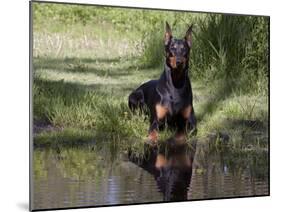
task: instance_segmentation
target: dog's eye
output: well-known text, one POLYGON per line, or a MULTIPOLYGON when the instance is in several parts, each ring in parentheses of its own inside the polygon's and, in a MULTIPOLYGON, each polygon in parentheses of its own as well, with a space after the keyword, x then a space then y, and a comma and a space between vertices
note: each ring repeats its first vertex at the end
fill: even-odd
POLYGON ((171 46, 170 49, 170 51, 175 51, 177 49, 173 46, 171 46))
POLYGON ((177 44, 175 44, 171 45, 171 47, 172 49, 176 49, 178 47, 177 44))

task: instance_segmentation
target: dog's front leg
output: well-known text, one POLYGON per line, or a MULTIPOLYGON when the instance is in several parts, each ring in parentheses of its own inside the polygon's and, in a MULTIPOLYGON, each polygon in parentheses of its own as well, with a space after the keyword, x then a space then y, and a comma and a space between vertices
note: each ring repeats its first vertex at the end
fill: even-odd
POLYGON ((191 130, 196 128, 196 122, 194 112, 192 105, 187 105, 189 106, 184 107, 181 111, 180 115, 177 120, 177 129, 176 138, 179 139, 183 139, 189 130, 191 130))
POLYGON ((160 122, 164 120, 168 112, 168 108, 159 104, 156 104, 155 109, 155 110, 152 114, 151 121, 151 125, 150 125, 148 138, 150 142, 156 143, 158 139, 158 135, 159 127, 160 122))

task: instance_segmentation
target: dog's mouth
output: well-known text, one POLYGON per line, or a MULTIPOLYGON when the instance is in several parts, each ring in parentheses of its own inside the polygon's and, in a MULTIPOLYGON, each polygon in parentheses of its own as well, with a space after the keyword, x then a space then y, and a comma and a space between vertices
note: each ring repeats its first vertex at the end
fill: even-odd
POLYGON ((180 63, 178 64, 174 65, 176 66, 171 66, 172 69, 170 69, 174 72, 181 73, 184 71, 185 65, 184 63, 180 63))
POLYGON ((179 63, 177 64, 176 65, 175 70, 178 71, 182 71, 184 67, 184 63, 179 63))

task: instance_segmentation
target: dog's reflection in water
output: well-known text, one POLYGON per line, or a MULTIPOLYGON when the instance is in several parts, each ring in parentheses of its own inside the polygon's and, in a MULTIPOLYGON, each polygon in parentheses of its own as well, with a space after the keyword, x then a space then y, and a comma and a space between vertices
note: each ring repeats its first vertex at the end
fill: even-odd
POLYGON ((175 140, 173 137, 164 142, 160 142, 158 146, 152 146, 148 144, 145 145, 145 151, 146 153, 144 157, 141 161, 131 155, 130 157, 134 162, 138 161, 138 165, 154 175, 155 179, 160 190, 163 194, 163 201, 176 201, 187 200, 187 195, 192 173, 192 166, 195 150, 195 145, 193 145, 184 141, 175 140))

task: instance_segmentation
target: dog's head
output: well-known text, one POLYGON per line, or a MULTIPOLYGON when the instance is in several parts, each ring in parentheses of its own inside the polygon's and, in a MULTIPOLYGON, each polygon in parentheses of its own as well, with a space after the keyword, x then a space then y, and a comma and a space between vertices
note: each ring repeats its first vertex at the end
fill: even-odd
POLYGON ((171 69, 176 70, 182 70, 188 67, 189 59, 189 55, 192 42, 192 25, 189 27, 184 38, 182 39, 177 39, 173 38, 171 29, 168 23, 166 21, 166 29, 164 39, 165 45, 165 49, 166 63, 171 69))

